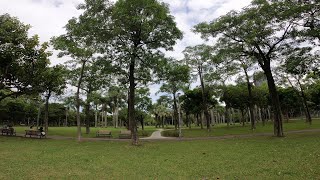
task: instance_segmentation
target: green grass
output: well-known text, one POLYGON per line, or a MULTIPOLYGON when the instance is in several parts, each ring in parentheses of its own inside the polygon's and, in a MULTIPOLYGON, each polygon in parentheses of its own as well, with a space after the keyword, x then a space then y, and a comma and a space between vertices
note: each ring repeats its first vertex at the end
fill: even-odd
MULTIPOLYGON (((49 127, 49 130, 48 135, 51 136, 57 136, 72 137, 76 137, 77 135, 77 128, 75 127, 49 127)), ((112 127, 104 128, 95 128, 91 127, 90 130, 90 134, 86 134, 85 131, 85 127, 82 127, 82 136, 85 137, 96 137, 96 134, 97 130, 110 130, 112 133, 113 138, 118 138, 119 136, 120 130, 125 130, 125 128, 116 128, 112 127)), ((139 134, 141 136, 145 135, 149 136, 157 129, 148 125, 143 132, 140 129, 139 134)), ((15 127, 17 133, 24 134, 26 129, 29 129, 29 127, 25 127, 19 126, 21 127, 15 127)))
POLYGON ((299 134, 291 134, 284 138, 264 137, 240 138, 219 140, 154 142, 145 142, 139 147, 130 146, 128 142, 113 142, 105 141, 76 143, 76 141, 66 140, 35 139, 16 137, 0 137, 0 179, 218 179, 320 179, 320 153, 319 149, 320 145, 319 132, 299 134))
MULTIPOLYGON (((241 125, 237 123, 236 125, 230 125, 228 128, 226 124, 215 125, 217 126, 212 127, 212 131, 208 132, 205 127, 202 129, 193 126, 191 129, 186 129, 188 128, 182 129, 183 138, 184 137, 188 138, 193 137, 208 137, 215 136, 236 135, 246 134, 267 133, 272 133, 273 131, 273 122, 269 122, 264 126, 261 125, 263 124, 259 123, 258 122, 256 129, 252 131, 250 128, 251 128, 250 124, 246 124, 244 128, 241 123, 241 125)), ((314 119, 312 123, 312 125, 310 125, 302 120, 292 120, 288 122, 290 123, 283 123, 284 132, 285 131, 303 130, 310 129, 320 129, 320 119, 314 119)), ((163 137, 164 136, 174 136, 173 130, 169 130, 169 132, 162 132, 163 137)))

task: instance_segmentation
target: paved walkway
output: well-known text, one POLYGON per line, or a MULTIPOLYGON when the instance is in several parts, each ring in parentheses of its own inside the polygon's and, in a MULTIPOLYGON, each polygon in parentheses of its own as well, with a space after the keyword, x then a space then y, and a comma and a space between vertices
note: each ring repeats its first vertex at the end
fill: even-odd
MULTIPOLYGON (((146 138, 140 138, 141 141, 184 141, 205 140, 223 139, 244 138, 254 137, 269 136, 273 136, 273 133, 259 133, 253 134, 233 135, 218 136, 208 137, 202 137, 186 138, 166 137, 161 136, 161 132, 165 130, 162 129, 156 130, 158 131, 153 132, 151 136, 146 138)), ((131 139, 125 139, 105 138, 81 138, 81 141, 131 141, 131 139)), ((286 134, 296 134, 310 132, 320 132, 320 129, 310 129, 308 130, 302 130, 290 131, 284 132, 286 136, 286 134)), ((75 140, 78 138, 74 137, 56 136, 50 136, 50 135, 46 138, 48 139, 63 140, 75 140)), ((17 136, 24 137, 24 134, 18 134, 17 132, 17 136)), ((40 138, 34 137, 31 138, 35 139, 39 139, 40 138)))
POLYGON ((156 130, 156 131, 152 133, 150 137, 142 138, 139 139, 144 140, 159 140, 170 139, 174 139, 176 138, 166 137, 162 136, 161 133, 163 131, 165 131, 163 129, 160 129, 156 130))

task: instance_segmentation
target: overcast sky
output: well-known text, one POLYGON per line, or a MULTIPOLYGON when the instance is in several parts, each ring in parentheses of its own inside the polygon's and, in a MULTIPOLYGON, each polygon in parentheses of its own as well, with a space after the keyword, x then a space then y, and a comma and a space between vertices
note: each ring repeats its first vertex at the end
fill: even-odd
MULTIPOLYGON (((71 17, 76 17, 81 13, 75 8, 79 3, 84 2, 81 0, 0 0, 0 14, 9 13, 10 15, 18 17, 23 23, 32 25, 30 31, 31 35, 38 34, 41 42, 49 41, 52 36, 57 36, 64 33, 64 26, 71 17)), ((238 10, 250 4, 251 0, 161 0, 164 2, 168 3, 170 7, 171 13, 175 18, 178 28, 183 31, 184 35, 183 40, 179 41, 175 47, 173 52, 168 52, 167 55, 179 59, 183 58, 182 52, 186 46, 191 46, 203 43, 203 40, 197 35, 191 32, 193 26, 201 22, 210 21, 232 10, 238 10)), ((157 98, 154 94, 158 89, 157 85, 150 86, 153 100, 157 98)), ((52 64, 57 64, 63 62, 55 56, 51 56, 51 60, 52 64)))

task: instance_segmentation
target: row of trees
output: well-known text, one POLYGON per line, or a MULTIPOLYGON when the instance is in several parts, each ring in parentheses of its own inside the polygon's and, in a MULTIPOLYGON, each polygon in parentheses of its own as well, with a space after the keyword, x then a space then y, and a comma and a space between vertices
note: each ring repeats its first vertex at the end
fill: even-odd
POLYGON ((62 94, 66 84, 77 88, 74 97, 64 99, 67 107, 75 107, 79 141, 81 137, 81 108, 86 126, 86 133, 89 133, 93 113, 96 127, 101 118, 106 126, 111 112, 113 126, 125 125, 132 131, 132 144, 138 145, 137 123, 144 124, 145 119, 153 115, 157 125, 162 126, 171 122, 177 129, 179 113, 178 92, 185 92, 179 99, 186 123, 190 128, 192 123, 191 113, 197 118, 197 123, 203 127, 202 116, 205 120, 206 129, 210 132, 212 123, 212 108, 221 111, 229 123, 228 112, 232 109, 239 110, 243 117, 246 111, 251 120, 251 128, 255 130, 256 112, 273 112, 274 124, 274 135, 283 137, 282 118, 283 113, 288 117, 295 107, 291 107, 293 101, 302 105, 307 121, 311 124, 311 110, 316 110, 319 104, 317 97, 319 84, 319 57, 314 49, 319 43, 319 4, 315 1, 279 1, 255 0, 240 12, 232 11, 210 22, 201 23, 195 26, 193 31, 200 34, 209 43, 186 48, 183 52, 185 59, 179 60, 165 57, 164 52, 172 49, 177 40, 182 39, 182 33, 177 27, 167 5, 156 0, 119 0, 115 3, 104 0, 87 0, 77 7, 83 12, 79 17, 72 18, 66 25, 66 34, 52 38, 50 43, 59 53, 58 57, 65 57, 69 59, 65 66, 49 66, 49 58, 51 54, 47 51, 48 43, 40 44, 37 36, 28 38, 28 27, 7 14, 0 16, 1 68, 1 95, 0 100, 21 95, 33 95, 32 99, 41 94, 45 101, 45 128, 48 132, 49 101, 51 96, 62 94), (152 105, 148 88, 151 82, 161 84, 160 92, 168 94, 152 105), (190 91, 191 82, 199 81, 200 86, 190 91), (255 79, 265 79, 267 85, 263 86, 255 79), (237 77, 237 85, 227 85, 237 77), (223 112, 217 100, 226 105, 223 112))

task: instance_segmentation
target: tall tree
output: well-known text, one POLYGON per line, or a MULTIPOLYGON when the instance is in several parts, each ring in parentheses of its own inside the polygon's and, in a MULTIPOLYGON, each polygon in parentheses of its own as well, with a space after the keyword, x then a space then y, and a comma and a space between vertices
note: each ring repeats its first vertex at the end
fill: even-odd
MULTIPOLYGON (((242 54, 241 48, 239 49, 238 47, 238 49, 231 45, 232 49, 229 49, 229 47, 227 43, 220 42, 215 45, 216 48, 219 49, 217 57, 222 58, 222 63, 226 70, 227 71, 231 71, 231 74, 243 72, 244 73, 248 91, 248 101, 250 114, 251 124, 251 128, 253 131, 256 127, 255 122, 256 122, 254 114, 253 91, 252 93, 253 83, 249 81, 251 79, 249 74, 250 68, 252 68, 254 64, 254 62, 251 58, 251 57, 243 53, 242 54)), ((226 106, 227 108, 228 110, 228 106, 226 106)))
POLYGON ((147 82, 151 80, 151 70, 154 69, 159 61, 160 48, 167 50, 172 50, 172 46, 176 43, 176 40, 182 38, 182 34, 177 27, 172 16, 170 15, 168 6, 164 3, 161 3, 156 0, 119 0, 113 5, 107 1, 99 1, 87 0, 86 3, 80 6, 84 11, 87 20, 91 21, 92 27, 88 32, 96 41, 100 43, 99 47, 106 49, 113 55, 113 64, 118 65, 119 72, 125 73, 129 83, 128 109, 129 125, 132 132, 132 144, 138 145, 138 136, 134 110, 135 102, 135 90, 137 82, 147 82), (111 42, 107 37, 111 34, 111 42), (108 10, 110 10, 110 15, 108 10))
POLYGON ((209 23, 200 23, 195 27, 195 31, 201 33, 205 37, 215 37, 219 35, 219 41, 227 42, 229 46, 241 47, 243 53, 254 58, 263 70, 267 78, 268 85, 273 107, 274 117, 274 135, 279 137, 283 136, 283 129, 282 124, 281 109, 277 90, 272 72, 271 62, 279 60, 276 57, 284 44, 289 43, 290 39, 290 33, 293 29, 294 23, 293 24, 294 17, 288 16, 290 9, 283 8, 283 2, 262 0, 252 1, 251 5, 239 12, 232 11, 227 14, 216 19, 209 23))
POLYGON ((58 37, 54 37, 52 40, 55 49, 60 50, 59 57, 70 56, 73 60, 69 61, 74 68, 80 65, 80 70, 79 72, 77 86, 76 84, 77 90, 75 96, 76 101, 77 117, 77 131, 78 141, 81 141, 81 132, 80 109, 80 89, 83 82, 84 75, 86 64, 92 59, 93 53, 96 51, 93 47, 93 42, 87 38, 81 33, 86 30, 86 24, 81 22, 78 18, 72 18, 68 23, 65 28, 66 28, 67 33, 58 37))
POLYGON ((169 62, 165 67, 164 65, 164 72, 161 76, 162 81, 163 79, 163 83, 160 88, 160 92, 165 92, 171 94, 172 94, 173 100, 174 119, 175 123, 175 129, 177 129, 178 122, 177 93, 179 90, 183 90, 186 86, 186 85, 190 80, 190 75, 189 77, 190 72, 189 67, 185 65, 180 65, 172 61, 173 62, 169 62))
POLYGON ((66 75, 66 71, 65 67, 60 65, 57 65, 53 67, 48 67, 42 74, 42 81, 39 85, 43 90, 45 94, 45 116, 44 120, 45 124, 45 129, 46 135, 48 132, 48 128, 49 104, 49 100, 53 92, 57 95, 61 95, 66 87, 66 81, 65 77, 66 75))
POLYGON ((152 101, 150 97, 150 92, 149 88, 142 87, 136 90, 137 94, 135 98, 136 106, 137 111, 139 111, 139 113, 137 113, 136 118, 137 119, 139 120, 143 131, 144 129, 144 119, 147 113, 151 110, 152 106, 152 101))
POLYGON ((168 7, 165 3, 161 3, 156 0, 120 0, 115 3, 112 15, 114 32, 117 36, 117 41, 119 46, 122 46, 124 40, 125 48, 121 47, 120 51, 128 55, 125 57, 128 59, 127 64, 129 75, 129 103, 128 107, 129 115, 129 123, 132 133, 132 143, 137 146, 138 140, 134 110, 135 102, 136 73, 143 73, 145 77, 152 67, 157 64, 158 59, 154 58, 154 52, 159 48, 163 48, 170 51, 176 40, 182 38, 182 33, 177 28, 172 16, 170 16, 168 7))
POLYGON ((307 100, 305 89, 303 82, 304 81, 306 81, 307 75, 311 73, 312 73, 313 69, 312 65, 313 61, 317 61, 318 57, 314 56, 311 52, 312 48, 308 47, 303 47, 305 48, 287 48, 285 55, 286 57, 284 61, 285 61, 282 67, 284 70, 285 75, 286 79, 292 87, 296 89, 300 94, 302 101, 305 113, 306 119, 306 123, 307 121, 310 125, 312 123, 312 119, 310 113, 310 109, 308 105, 307 100))
POLYGON ((212 49, 210 46, 204 45, 197 45, 199 46, 191 47, 187 47, 184 51, 185 59, 187 64, 190 66, 192 70, 196 72, 197 76, 199 76, 201 88, 202 96, 203 103, 202 104, 203 111, 206 119, 207 130, 209 131, 211 130, 210 119, 210 115, 208 109, 206 92, 206 88, 204 76, 205 76, 209 69, 212 55, 212 49))

